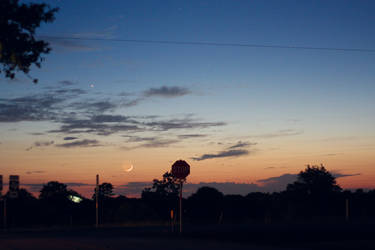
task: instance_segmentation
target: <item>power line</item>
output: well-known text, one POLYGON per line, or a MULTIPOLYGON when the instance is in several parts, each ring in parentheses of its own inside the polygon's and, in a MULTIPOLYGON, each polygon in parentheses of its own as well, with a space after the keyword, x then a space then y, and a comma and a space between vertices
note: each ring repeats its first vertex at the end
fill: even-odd
POLYGON ((229 43, 207 42, 180 41, 158 40, 148 40, 126 39, 122 39, 100 38, 80 38, 76 37, 54 36, 49 36, 43 35, 38 37, 47 39, 70 40, 97 41, 123 42, 134 43, 158 44, 183 45, 205 46, 228 47, 239 47, 262 48, 289 49, 312 50, 338 51, 351 52, 365 52, 374 53, 375 49, 348 48, 326 47, 295 46, 273 45, 256 44, 236 43, 229 43))

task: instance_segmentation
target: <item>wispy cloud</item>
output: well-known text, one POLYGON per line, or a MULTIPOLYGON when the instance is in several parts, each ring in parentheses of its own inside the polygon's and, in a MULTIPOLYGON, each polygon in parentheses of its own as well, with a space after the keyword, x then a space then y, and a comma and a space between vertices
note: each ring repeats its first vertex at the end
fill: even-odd
POLYGON ((257 143, 244 142, 240 141, 238 142, 234 145, 230 146, 229 149, 233 149, 246 147, 256 145, 257 143))
POLYGON ((144 143, 133 146, 123 146, 122 149, 129 150, 140 148, 155 148, 168 147, 181 141, 174 139, 167 139, 156 137, 131 137, 129 141, 128 139, 128 142, 144 142, 144 143))
POLYGON ((35 147, 44 147, 49 146, 54 144, 54 141, 38 141, 34 143, 32 147, 31 145, 30 147, 26 149, 26 151, 30 151, 31 150, 35 147))
POLYGON ((283 130, 281 130, 271 133, 260 134, 258 135, 254 135, 248 136, 251 138, 257 138, 266 139, 280 137, 290 136, 299 135, 303 133, 303 130, 287 129, 283 130))
POLYGON ((20 97, 7 99, 5 98, 0 99, 0 122, 10 122, 33 121, 55 121, 65 113, 61 112, 67 107, 63 104, 67 100, 75 98, 87 92, 80 89, 54 89, 38 94, 28 95, 20 97))
POLYGON ((76 85, 78 83, 68 80, 64 80, 57 82, 61 85, 66 86, 76 85))
POLYGON ((171 130, 174 129, 188 129, 203 128, 212 127, 223 126, 227 124, 223 122, 205 122, 197 121, 193 119, 189 118, 186 118, 182 119, 173 119, 161 121, 157 121, 147 122, 143 124, 145 125, 154 129, 154 130, 165 131, 171 130))
POLYGON ((190 94, 191 92, 189 89, 181 87, 175 86, 167 87, 169 86, 163 86, 159 88, 151 88, 145 91, 144 92, 144 96, 149 97, 155 96, 158 97, 170 98, 182 96, 190 94))
POLYGON ((258 144, 256 143, 245 142, 239 141, 233 145, 228 147, 224 150, 217 153, 214 153, 204 154, 198 157, 192 157, 192 159, 196 161, 200 161, 210 159, 219 158, 234 157, 238 157, 246 155, 248 155, 252 152, 245 148, 258 144))
POLYGON ((34 174, 41 174, 47 172, 45 171, 38 170, 34 171, 28 171, 25 173, 29 175, 34 174))
POLYGON ((75 33, 71 34, 72 37, 77 38, 93 38, 108 39, 115 38, 114 32, 118 29, 118 27, 117 25, 113 25, 111 26, 106 28, 102 30, 92 31, 87 31, 75 33))
POLYGON ((128 142, 140 142, 149 141, 153 141, 159 138, 157 137, 144 137, 140 136, 124 135, 126 136, 122 136, 128 138, 127 141, 128 142))
POLYGON ((35 132, 33 133, 29 133, 32 135, 39 136, 40 135, 44 135, 44 133, 39 132, 35 132))
POLYGON ((343 174, 339 172, 333 171, 332 174, 334 177, 338 178, 349 177, 362 175, 360 173, 350 174, 343 174))
POLYGON ((208 135, 204 134, 185 134, 181 135, 178 135, 178 138, 182 139, 197 138, 205 137, 208 135))
POLYGON ((180 142, 178 140, 168 139, 155 139, 155 140, 142 144, 138 147, 152 148, 165 147, 171 146, 169 145, 173 144, 180 142))
MULTIPOLYGON (((90 93, 86 90, 70 87, 73 83, 67 80, 58 83, 62 86, 46 88, 44 92, 13 98, 0 98, 0 123, 10 123, 28 121, 46 121, 54 124, 52 129, 43 133, 32 133, 36 135, 59 134, 66 141, 73 141, 68 143, 61 143, 56 146, 65 148, 83 146, 100 146, 89 140, 75 140, 81 137, 82 134, 87 134, 103 136, 107 136, 119 133, 127 135, 132 135, 136 132, 147 134, 147 136, 140 136, 140 138, 153 137, 137 147, 164 147, 176 143, 180 140, 191 138, 197 138, 207 136, 203 134, 194 133, 198 130, 218 127, 227 125, 221 121, 206 121, 202 119, 194 117, 192 114, 175 116, 173 118, 161 116, 143 116, 139 115, 128 116, 115 113, 121 111, 125 107, 137 104, 145 96, 131 100, 117 96, 110 98, 90 98, 90 93), (176 131, 181 135, 165 138, 159 138, 160 132, 166 132, 171 130, 176 131)), ((149 90, 148 96, 159 95, 176 96, 185 94, 188 91, 181 88, 164 88, 149 90)), ((46 146, 34 144, 29 150, 33 147, 46 146)))
POLYGON ((74 40, 62 37, 61 37, 40 36, 41 38, 45 40, 50 44, 52 48, 57 50, 60 51, 71 51, 75 52, 80 51, 93 51, 98 49, 98 48, 78 40, 74 40))
POLYGON ((84 139, 85 140, 81 140, 68 143, 60 144, 55 145, 58 147, 68 148, 81 147, 92 147, 101 146, 101 145, 98 140, 94 140, 84 139))
POLYGON ((64 137, 63 140, 65 140, 65 141, 78 139, 78 137, 73 137, 69 136, 71 137, 64 137))
POLYGON ((249 154, 249 150, 239 149, 237 150, 227 150, 219 152, 215 154, 203 154, 202 156, 198 157, 192 157, 192 159, 196 161, 200 161, 210 159, 218 158, 233 157, 237 157, 247 155, 249 154))

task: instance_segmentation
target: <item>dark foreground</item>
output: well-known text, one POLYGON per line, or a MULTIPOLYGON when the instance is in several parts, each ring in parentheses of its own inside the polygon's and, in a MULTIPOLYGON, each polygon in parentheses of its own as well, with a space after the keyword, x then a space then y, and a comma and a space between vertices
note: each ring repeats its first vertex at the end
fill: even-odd
POLYGON ((232 226, 226 225, 204 226, 186 226, 182 236, 170 232, 169 228, 160 226, 136 227, 111 227, 95 229, 91 228, 79 229, 31 230, 0 232, 0 250, 15 249, 150 249, 154 250, 163 249, 278 249, 375 249, 375 224, 359 224, 321 225, 314 224, 294 225, 279 224, 281 225, 238 225, 232 226))

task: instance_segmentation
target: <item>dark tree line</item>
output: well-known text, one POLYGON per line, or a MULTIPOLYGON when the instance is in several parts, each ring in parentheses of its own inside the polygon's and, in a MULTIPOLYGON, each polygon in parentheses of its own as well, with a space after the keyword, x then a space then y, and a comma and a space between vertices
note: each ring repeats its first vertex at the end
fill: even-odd
MULTIPOLYGON (((305 170, 299 173, 297 181, 288 185, 286 191, 271 193, 252 192, 246 195, 226 195, 211 187, 202 187, 183 201, 185 223, 198 224, 266 223, 293 222, 344 222, 346 218, 346 203, 348 203, 350 221, 375 221, 375 190, 365 192, 361 189, 354 191, 344 191, 337 185, 334 177, 322 166, 308 166, 305 170)), ((7 194, 8 227, 12 227, 65 225, 63 226, 94 225, 95 221, 95 206, 96 192, 90 200, 82 196, 62 183, 53 181, 44 185, 37 199, 25 189, 20 189, 17 198, 12 198, 7 194)), ((179 185, 170 173, 165 173, 161 180, 155 179, 152 186, 144 190, 140 198, 128 198, 124 196, 114 196, 113 187, 110 183, 101 183, 98 192, 100 224, 169 223, 171 209, 177 216, 179 185)), ((3 206, 0 207, 2 213, 3 206)))

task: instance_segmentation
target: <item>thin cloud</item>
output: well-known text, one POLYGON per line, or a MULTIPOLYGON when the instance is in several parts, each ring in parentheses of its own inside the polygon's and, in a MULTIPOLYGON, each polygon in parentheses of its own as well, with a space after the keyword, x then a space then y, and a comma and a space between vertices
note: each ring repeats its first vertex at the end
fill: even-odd
POLYGON ((178 140, 167 140, 159 139, 161 140, 156 140, 145 143, 139 146, 139 147, 148 148, 152 148, 167 147, 171 145, 179 142, 178 140))
POLYGON ((86 44, 81 41, 66 39, 58 37, 40 36, 40 37, 48 42, 54 49, 62 51, 70 51, 74 52, 83 51, 93 51, 99 49, 90 45, 86 44))
POLYGON ((76 85, 78 83, 68 80, 65 80, 57 82, 61 85, 66 86, 76 85))
POLYGON ((65 141, 78 139, 78 137, 64 137, 63 140, 65 140, 65 141))
POLYGON ((333 171, 332 174, 334 177, 338 178, 349 177, 362 175, 360 173, 352 174, 342 174, 338 172, 333 171))
POLYGON ((279 137, 291 136, 298 135, 302 134, 303 132, 302 130, 286 129, 284 130, 280 130, 276 132, 272 133, 268 133, 257 135, 252 135, 248 137, 254 138, 258 138, 267 139, 279 137))
POLYGON ((31 150, 35 147, 44 147, 49 146, 54 144, 54 141, 38 141, 34 143, 32 147, 31 145, 30 147, 26 149, 26 151, 30 151, 31 150))
POLYGON ((291 183, 297 180, 297 174, 291 174, 287 173, 280 176, 272 177, 271 177, 264 179, 260 179, 256 181, 258 182, 265 183, 269 183, 280 182, 280 181, 284 182, 291 183))
POLYGON ((32 135, 39 136, 40 135, 44 135, 44 133, 36 132, 34 133, 29 133, 32 135))
POLYGON ((144 98, 136 98, 136 99, 124 101, 121 102, 120 106, 123 107, 132 107, 138 105, 142 100, 143 102, 144 98))
POLYGON ((223 122, 204 122, 190 118, 178 119, 160 120, 151 119, 147 117, 131 117, 119 115, 94 115, 87 119, 78 119, 74 117, 67 118, 60 121, 62 124, 59 129, 48 131, 52 133, 63 133, 67 134, 82 133, 91 133, 105 136, 120 132, 135 132, 148 131, 152 132, 159 131, 177 130, 196 129, 200 129, 227 125, 223 122))
POLYGON ((175 119, 163 121, 159 121, 147 122, 143 124, 145 125, 154 129, 154 130, 165 131, 171 130, 174 129, 186 129, 205 128, 210 127, 223 126, 227 124, 223 122, 203 122, 195 121, 189 118, 184 118, 186 119, 175 119))
POLYGON ((34 174, 41 174, 47 172, 45 171, 38 170, 34 171, 28 171, 25 173, 29 175, 34 174))
POLYGON ((192 157, 192 159, 196 161, 200 161, 210 159, 219 158, 234 157, 238 157, 242 156, 247 155, 250 153, 248 150, 240 149, 236 149, 238 150, 230 150, 222 151, 218 153, 214 154, 203 154, 202 156, 198 157, 192 157))
POLYGON ((131 139, 127 141, 130 142, 142 142, 146 141, 146 142, 139 145, 133 146, 134 147, 123 146, 122 149, 129 150, 140 148, 157 148, 168 147, 181 141, 174 139, 164 139, 156 137, 131 137, 131 139))
POLYGON ((118 28, 118 26, 117 25, 113 25, 109 27, 108 27, 103 30, 86 32, 80 32, 71 34, 72 37, 77 38, 95 38, 106 39, 110 39, 115 38, 114 33, 118 28))
POLYGON ((40 142, 35 142, 34 145, 36 147, 49 146, 54 144, 54 141, 38 141, 40 142))
POLYGON ((54 93, 59 94, 70 94, 75 96, 77 95, 86 94, 87 92, 87 91, 77 88, 73 88, 75 89, 59 89, 54 91, 54 93))
POLYGON ((226 149, 215 154, 204 154, 199 157, 192 157, 192 159, 196 161, 200 161, 210 159, 219 158, 234 157, 238 157, 251 154, 249 153, 251 152, 247 149, 244 148, 248 147, 258 144, 256 143, 244 142, 240 141, 235 144, 226 148, 226 149))
POLYGON ((84 139, 85 140, 76 141, 68 143, 60 144, 55 145, 58 147, 68 148, 81 147, 92 147, 101 146, 101 145, 98 140, 94 140, 84 139))
POLYGON ((146 137, 138 136, 134 136, 124 135, 126 136, 122 136, 128 138, 127 141, 128 142, 139 142, 150 141, 154 141, 158 139, 158 137, 146 137))
MULTIPOLYGON (((177 139, 182 139, 203 137, 204 136, 188 132, 190 130, 201 129, 225 126, 226 122, 212 122, 194 118, 192 115, 186 115, 181 118, 175 118, 171 119, 160 116, 126 116, 113 113, 123 107, 135 105, 145 97, 132 100, 118 99, 119 97, 111 99, 84 99, 87 91, 77 88, 59 88, 53 87, 41 93, 32 95, 28 95, 15 98, 0 98, 0 123, 10 123, 28 121, 47 121, 55 124, 57 127, 45 133, 57 133, 67 136, 64 138, 77 137, 73 134, 92 134, 106 136, 118 133, 124 133, 145 132, 154 133, 172 130, 179 130, 186 134, 179 135, 177 139)), ((164 89, 152 90, 149 94, 159 94, 163 91, 169 95, 175 95, 184 93, 180 89, 170 88, 164 89)), ((156 144, 144 144, 145 147, 171 144, 175 143, 169 140, 156 144)), ((61 83, 69 86, 71 83, 66 80, 61 83)), ((40 133, 32 133, 35 135, 43 135, 40 133)))
POLYGON ((152 97, 154 96, 159 97, 170 98, 182 96, 190 94, 191 92, 189 89, 181 87, 175 86, 170 87, 166 86, 163 86, 159 88, 151 88, 143 92, 144 96, 148 97, 152 97))
POLYGON ((178 138, 182 139, 197 138, 205 137, 208 135, 204 134, 185 134, 181 135, 178 135, 178 138))
POLYGON ((34 121, 55 121, 65 113, 61 112, 67 107, 64 104, 67 100, 78 97, 86 92, 77 88, 75 89, 58 89, 48 91, 43 93, 31 95, 27 95, 22 97, 12 98, 7 99, 5 98, 0 99, 0 122, 11 122, 34 121))
POLYGON ((133 124, 135 122, 125 123, 116 123, 112 124, 112 122, 107 122, 110 120, 103 120, 108 118, 101 117, 104 119, 101 121, 97 120, 95 121, 91 119, 83 119, 67 118, 62 121, 63 125, 61 125, 59 129, 48 131, 51 133, 63 133, 67 134, 84 133, 91 133, 99 135, 106 136, 119 132, 138 131, 141 129, 138 126, 133 124))
POLYGON ((256 145, 257 143, 244 142, 240 141, 234 145, 230 146, 229 149, 233 149, 246 147, 256 145))
POLYGON ((102 113, 109 111, 115 111, 113 110, 119 106, 112 101, 108 100, 100 100, 102 101, 97 101, 93 102, 89 101, 82 101, 74 102, 69 105, 69 107, 78 111, 83 111, 87 113, 87 112, 95 114, 102 113))

